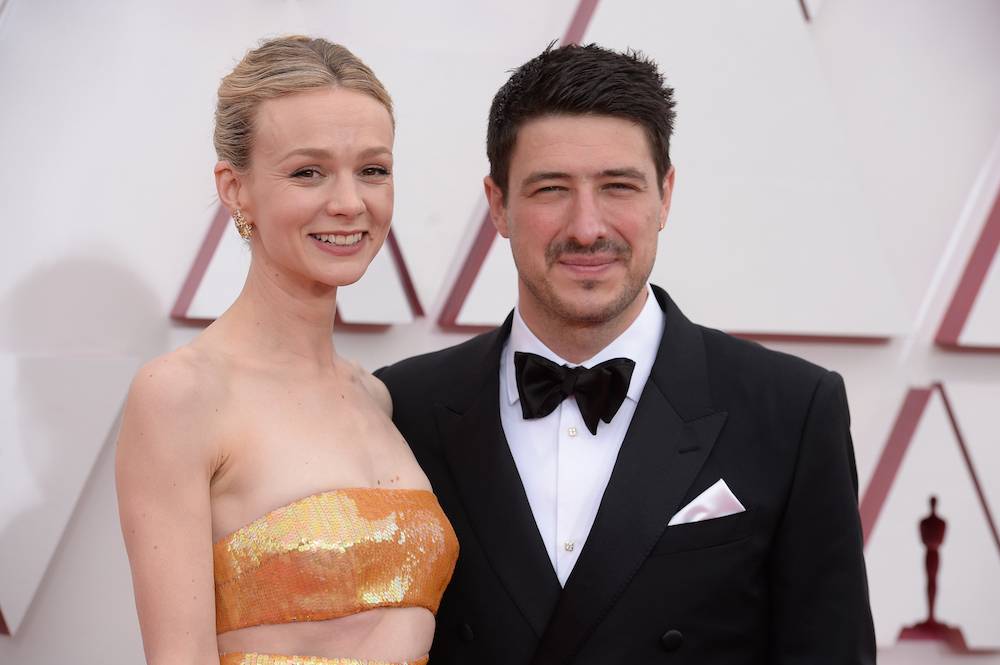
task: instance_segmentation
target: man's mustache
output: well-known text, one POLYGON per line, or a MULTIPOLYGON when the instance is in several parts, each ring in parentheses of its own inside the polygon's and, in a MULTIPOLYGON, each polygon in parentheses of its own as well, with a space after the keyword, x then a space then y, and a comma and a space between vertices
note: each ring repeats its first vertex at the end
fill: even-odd
POLYGON ((631 249, 628 244, 611 240, 607 238, 602 238, 589 245, 584 245, 573 239, 569 239, 549 245, 546 251, 546 261, 551 264, 562 258, 575 255, 582 256, 597 254, 608 254, 618 258, 628 258, 631 254, 631 249))

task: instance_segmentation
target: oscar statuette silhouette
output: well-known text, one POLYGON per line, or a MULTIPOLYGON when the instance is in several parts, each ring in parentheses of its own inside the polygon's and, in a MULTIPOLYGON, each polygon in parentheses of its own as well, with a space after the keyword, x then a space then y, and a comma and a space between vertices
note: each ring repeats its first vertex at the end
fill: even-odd
POLYGON ((940 622, 936 619, 935 610, 938 589, 937 582, 940 565, 940 550, 944 540, 947 526, 946 521, 936 514, 937 497, 930 496, 930 514, 921 520, 919 524, 920 537, 925 549, 926 594, 928 609, 928 615, 926 620, 904 628, 899 635, 899 640, 932 640, 944 642, 956 650, 964 652, 968 649, 960 629, 940 622))

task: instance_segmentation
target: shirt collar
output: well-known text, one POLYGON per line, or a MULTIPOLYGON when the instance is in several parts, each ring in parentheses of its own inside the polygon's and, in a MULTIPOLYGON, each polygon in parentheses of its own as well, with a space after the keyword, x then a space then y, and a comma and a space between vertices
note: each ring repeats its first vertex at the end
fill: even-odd
MULTIPOLYGON (((633 323, 614 340, 591 358, 577 364, 590 367, 613 358, 623 357, 632 359, 635 364, 626 397, 634 402, 638 401, 654 364, 663 331, 665 318, 651 290, 647 284, 647 297, 644 306, 633 323)), ((562 358, 546 346, 527 326, 520 314, 519 307, 515 307, 510 334, 503 350, 503 364, 508 402, 512 405, 519 401, 513 358, 515 351, 534 353, 560 365, 578 365, 562 358)))

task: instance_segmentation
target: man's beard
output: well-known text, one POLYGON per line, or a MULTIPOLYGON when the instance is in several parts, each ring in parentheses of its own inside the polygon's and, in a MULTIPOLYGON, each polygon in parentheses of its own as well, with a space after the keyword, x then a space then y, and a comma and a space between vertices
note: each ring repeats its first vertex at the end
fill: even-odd
MULTIPOLYGON (((645 286, 649 275, 638 275, 629 273, 625 277, 618 292, 611 302, 596 310, 579 306, 556 292, 547 279, 531 280, 521 279, 534 297, 547 312, 569 326, 585 326, 601 324, 613 320, 629 307, 645 286)), ((546 267, 551 269, 557 261, 568 257, 601 254, 610 256, 628 266, 632 257, 632 248, 627 244, 603 238, 586 247, 572 239, 550 245, 545 252, 546 267)), ((594 291, 601 283, 597 280, 584 280, 577 283, 586 291, 594 291)))

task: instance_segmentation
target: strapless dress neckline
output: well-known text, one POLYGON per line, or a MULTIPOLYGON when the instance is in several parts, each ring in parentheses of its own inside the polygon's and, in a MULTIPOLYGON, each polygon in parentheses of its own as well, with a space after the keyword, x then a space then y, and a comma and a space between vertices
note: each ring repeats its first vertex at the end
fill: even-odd
POLYGON ((378 492, 421 493, 428 494, 437 499, 432 490, 423 488, 399 488, 352 486, 354 487, 337 488, 325 490, 306 495, 276 507, 258 517, 227 533, 214 541, 213 546, 217 545, 223 541, 231 538, 236 534, 256 523, 266 520, 275 514, 289 509, 297 505, 315 498, 340 492, 352 493, 373 491, 378 492))

